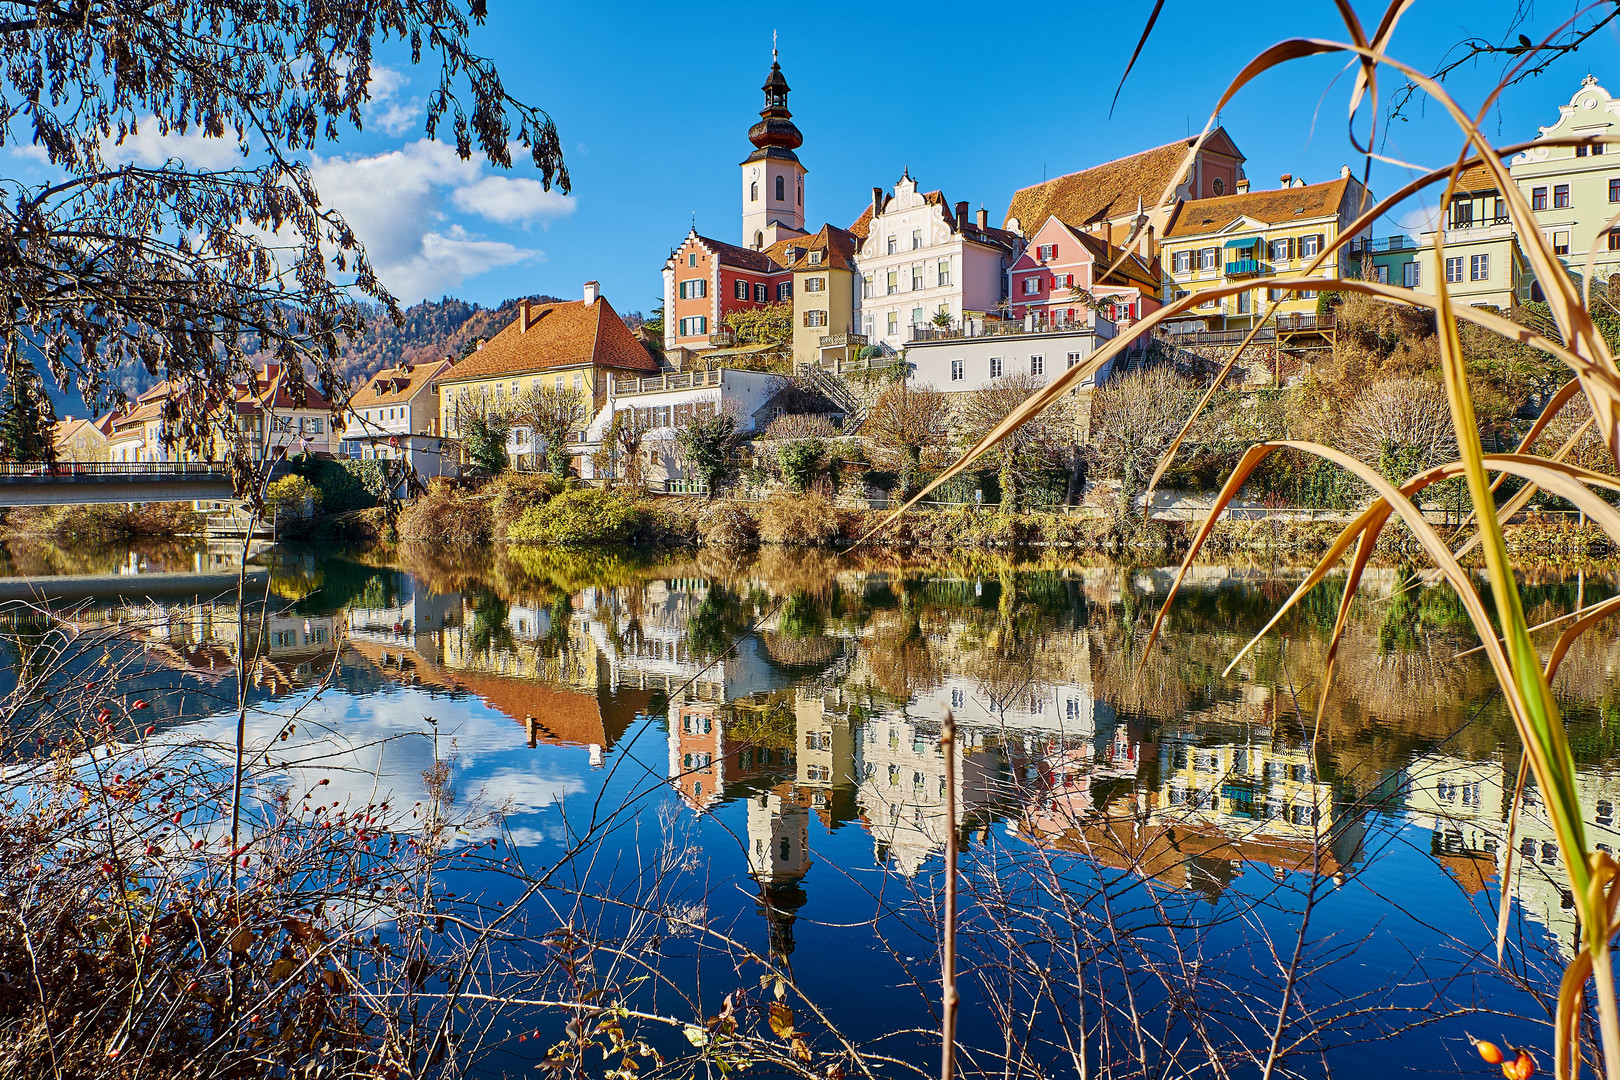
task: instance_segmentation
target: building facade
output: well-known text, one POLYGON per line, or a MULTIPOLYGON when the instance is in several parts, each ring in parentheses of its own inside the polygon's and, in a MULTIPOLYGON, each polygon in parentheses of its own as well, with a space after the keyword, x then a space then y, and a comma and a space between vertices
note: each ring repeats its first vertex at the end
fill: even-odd
POLYGON ((996 312, 1004 302, 1006 273, 1022 249, 1022 241, 1014 233, 988 227, 984 213, 973 222, 966 201, 949 206, 942 191, 922 192, 907 171, 889 193, 874 187, 871 203, 849 230, 862 241, 856 257, 860 286, 858 333, 893 354, 920 336, 915 330, 942 325, 960 325, 964 316, 996 312))
POLYGON ((1011 316, 1019 321, 1031 316, 1037 324, 1056 327, 1088 324, 1093 312, 1104 315, 1116 328, 1125 328, 1160 306, 1161 280, 1156 262, 1113 246, 1097 236, 1073 229, 1055 217, 1048 217, 1033 234, 1028 245, 1010 269, 1011 316))
MULTIPOLYGON (((1312 185, 1286 175, 1280 188, 1188 201, 1167 230, 1160 251, 1165 304, 1200 289, 1237 284, 1264 276, 1299 274, 1373 203, 1373 197, 1345 168, 1337 180, 1312 185)), ((1255 288, 1201 305, 1186 316, 1210 330, 1248 329, 1262 319, 1274 300, 1280 315, 1314 314, 1318 290, 1287 291, 1255 288)), ((1311 272, 1313 276, 1337 276, 1342 248, 1311 272)))
POLYGON ((375 374, 352 398, 343 419, 341 449, 343 456, 360 459, 407 460, 419 476, 437 476, 455 472, 454 453, 446 453, 440 427, 440 395, 434 381, 452 366, 449 357, 432 363, 403 364, 375 374))
MULTIPOLYGON (((436 378, 442 433, 457 440, 465 435, 458 417, 471 408, 513 409, 528 391, 549 387, 578 394, 582 402, 581 438, 587 421, 607 400, 610 379, 654 374, 659 366, 591 281, 586 283, 582 300, 540 304, 524 301, 516 321, 436 378)), ((545 450, 521 422, 512 429, 508 452, 534 456, 545 450)))
POLYGON ((1443 280, 1453 301, 1479 306, 1490 305, 1509 312, 1529 297, 1533 276, 1522 253, 1506 204, 1494 175, 1485 166, 1473 166, 1459 177, 1453 198, 1443 210, 1438 229, 1419 234, 1411 271, 1403 269, 1404 279, 1416 289, 1434 295, 1437 282, 1443 280), (1442 232, 1443 250, 1437 255, 1435 248, 1436 231, 1442 232))
MULTIPOLYGON (((1605 282, 1620 271, 1620 230, 1609 229, 1609 221, 1620 213, 1620 146, 1594 142, 1582 145, 1537 145, 1513 158, 1509 174, 1528 204, 1538 227, 1568 270, 1584 276, 1589 255, 1594 257, 1593 275, 1605 282)), ((1558 120, 1540 129, 1536 142, 1544 144, 1557 139, 1598 138, 1620 136, 1620 103, 1589 74, 1567 105, 1560 106, 1558 120)))

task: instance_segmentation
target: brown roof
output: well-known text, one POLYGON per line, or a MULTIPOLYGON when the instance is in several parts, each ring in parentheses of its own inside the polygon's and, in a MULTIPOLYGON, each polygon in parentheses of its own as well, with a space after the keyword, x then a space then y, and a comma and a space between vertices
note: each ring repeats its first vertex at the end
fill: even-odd
POLYGON ((1136 214, 1139 206, 1146 211, 1158 205, 1166 189, 1180 173, 1188 151, 1195 139, 1187 138, 1015 191, 1003 223, 1015 217, 1027 233, 1051 215, 1072 226, 1082 226, 1136 214))
POLYGON ((250 379, 236 383, 236 404, 238 413, 251 413, 263 409, 293 409, 327 410, 331 408, 331 402, 305 379, 302 370, 268 362, 254 371, 250 379), (302 383, 302 402, 298 396, 298 385, 302 383))
POLYGON ((635 335, 629 330, 606 299, 600 297, 588 305, 583 300, 531 305, 529 330, 523 331, 521 315, 477 350, 442 374, 441 382, 455 382, 589 364, 624 371, 656 372, 656 364, 635 335))
POLYGON ((431 381, 452 365, 448 358, 430 363, 401 365, 376 373, 368 382, 365 388, 354 395, 350 405, 356 408, 407 402, 430 385, 431 381))
POLYGON ((1338 215, 1353 183, 1359 188, 1360 184, 1346 177, 1324 183, 1247 192, 1187 202, 1165 233, 1165 239, 1218 232, 1237 220, 1246 217, 1272 225, 1296 219, 1311 219, 1338 215))
POLYGON ((777 265, 790 270, 802 270, 832 268, 851 271, 858 242, 854 235, 828 223, 813 235, 796 237, 780 241, 763 250, 777 265), (823 252, 823 262, 812 265, 809 261, 809 252, 823 252), (797 258, 792 255, 794 251, 798 252, 797 258))
MULTIPOLYGON (((1458 180, 1456 191, 1461 192, 1485 192, 1497 190, 1500 186, 1495 176, 1486 164, 1481 162, 1463 170, 1458 180)), ((1444 190, 1443 186, 1437 190, 1444 190)))
POLYGON ((596 694, 529 680, 446 670, 442 673, 454 688, 477 695, 492 708, 527 726, 531 726, 538 741, 607 746, 609 741, 596 694))
MULTIPOLYGON (((703 244, 724 264, 759 273, 774 273, 783 269, 766 252, 735 245, 694 234, 695 238, 703 244)), ((790 243, 791 240, 778 243, 790 243)))
POLYGON ((53 426, 53 443, 59 446, 68 442, 88 424, 92 430, 97 430, 90 420, 80 419, 67 419, 56 422, 53 426))

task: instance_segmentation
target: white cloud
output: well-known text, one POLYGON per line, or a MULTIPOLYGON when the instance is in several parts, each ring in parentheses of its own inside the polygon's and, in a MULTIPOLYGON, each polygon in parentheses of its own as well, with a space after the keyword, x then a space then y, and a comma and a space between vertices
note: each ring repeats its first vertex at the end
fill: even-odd
POLYGON ((1431 206, 1414 204, 1395 215, 1395 221, 1406 232, 1413 235, 1434 230, 1440 218, 1440 210, 1438 206, 1431 206))
POLYGON ((459 188, 453 193, 453 200, 459 208, 503 224, 522 223, 527 224, 536 219, 566 216, 574 210, 574 199, 553 190, 547 190, 538 180, 497 176, 487 176, 470 185, 459 188))
POLYGON ((402 73, 388 67, 373 66, 368 87, 370 102, 367 109, 368 119, 387 134, 393 136, 401 135, 416 125, 424 113, 424 103, 421 97, 400 98, 400 92, 409 82, 402 73))
POLYGON ((171 160, 177 160, 190 169, 214 170, 243 165, 245 161, 234 131, 221 138, 208 137, 196 131, 160 133, 160 125, 155 116, 148 116, 139 122, 137 132, 126 136, 121 142, 109 138, 102 146, 103 155, 111 162, 131 162, 156 169, 171 160))
POLYGON ((324 202, 340 211, 366 246, 369 257, 386 286, 405 302, 440 295, 455 288, 464 280, 496 268, 542 259, 541 251, 477 235, 448 218, 452 207, 503 225, 542 213, 533 199, 482 186, 489 180, 517 183, 521 181, 485 176, 482 162, 461 160, 450 146, 423 138, 396 150, 360 158, 317 160, 311 174, 324 202), (485 190, 486 197, 461 197, 464 190, 485 190))
POLYGON ((49 154, 45 147, 37 143, 29 144, 14 146, 10 148, 13 155, 29 160, 38 164, 49 165, 49 154))

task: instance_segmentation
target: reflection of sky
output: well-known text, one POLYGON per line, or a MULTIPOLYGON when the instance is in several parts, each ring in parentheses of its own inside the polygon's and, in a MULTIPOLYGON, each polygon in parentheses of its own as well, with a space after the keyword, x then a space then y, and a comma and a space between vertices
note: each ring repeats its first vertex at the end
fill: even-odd
MULTIPOLYGON (((281 701, 278 714, 248 713, 247 742, 262 754, 267 747, 275 770, 264 779, 299 794, 328 779, 322 799, 351 805, 388 801, 396 808, 430 800, 425 774, 440 758, 450 761, 452 783, 462 804, 503 811, 513 827, 524 827, 528 819, 587 789, 588 751, 546 746, 530 750, 524 729, 474 696, 453 697, 412 688, 397 688, 364 697, 334 690, 318 696, 303 694, 281 701), (277 737, 290 718, 297 728, 285 743, 277 737)), ((214 741, 226 746, 234 739, 235 715, 223 715, 176 729, 167 737, 181 742, 214 741)))

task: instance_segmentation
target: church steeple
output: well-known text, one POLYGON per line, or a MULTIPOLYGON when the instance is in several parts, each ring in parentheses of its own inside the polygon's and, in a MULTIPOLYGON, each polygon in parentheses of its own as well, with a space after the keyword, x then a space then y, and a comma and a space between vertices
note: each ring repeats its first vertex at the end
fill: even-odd
POLYGON ((748 138, 755 149, 741 164, 743 175, 743 244, 753 248, 762 248, 784 237, 804 234, 804 168, 794 151, 803 144, 803 136, 793 121, 786 102, 790 89, 777 58, 773 37, 773 64, 762 88, 765 100, 759 121, 749 129, 748 138))

